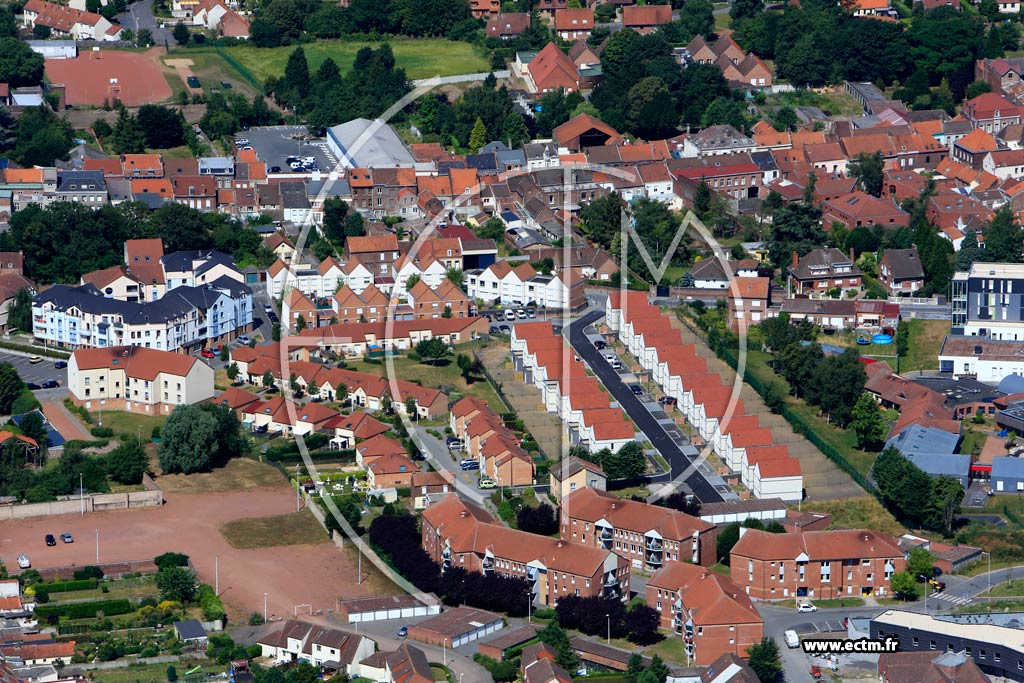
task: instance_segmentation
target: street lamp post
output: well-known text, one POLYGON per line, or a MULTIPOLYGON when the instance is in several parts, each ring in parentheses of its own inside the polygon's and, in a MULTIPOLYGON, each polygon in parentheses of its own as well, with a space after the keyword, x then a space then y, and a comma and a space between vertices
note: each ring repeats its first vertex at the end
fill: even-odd
POLYGON ((96 532, 96 545, 95 543, 96 564, 99 565, 99 531, 97 528, 96 532))
POLYGON ((607 642, 609 646, 610 644, 610 614, 606 614, 607 624, 607 642))
POLYGON ((267 623, 268 610, 267 609, 267 603, 268 593, 264 592, 264 623, 267 623))
POLYGON ((988 564, 987 579, 988 589, 985 597, 991 598, 991 579, 992 581, 991 572, 992 574, 991 561, 992 557, 990 552, 983 551, 981 555, 987 556, 988 564))
POLYGON ((215 594, 219 596, 219 555, 215 555, 215 594))
POLYGON ((80 501, 81 515, 84 516, 84 492, 83 475, 80 471, 80 501))

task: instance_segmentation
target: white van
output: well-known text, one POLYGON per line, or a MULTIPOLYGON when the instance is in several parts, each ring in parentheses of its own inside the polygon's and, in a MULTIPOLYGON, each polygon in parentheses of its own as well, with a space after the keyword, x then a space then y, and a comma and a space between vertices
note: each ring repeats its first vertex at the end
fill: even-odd
POLYGON ((797 648, 800 644, 800 640, 798 634, 793 630, 787 630, 784 632, 784 636, 787 646, 790 648, 797 648))

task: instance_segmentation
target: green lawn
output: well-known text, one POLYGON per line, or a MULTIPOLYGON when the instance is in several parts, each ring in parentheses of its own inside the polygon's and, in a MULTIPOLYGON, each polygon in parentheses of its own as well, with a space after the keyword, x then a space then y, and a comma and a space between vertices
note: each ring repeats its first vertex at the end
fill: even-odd
POLYGON ((127 434, 133 436, 138 436, 141 428, 141 438, 145 441, 151 440, 152 429, 156 426, 162 426, 167 419, 162 416, 153 416, 141 415, 125 411, 93 411, 94 425, 99 426, 102 420, 102 426, 112 428, 115 434, 127 434))
POLYGON ((714 14, 714 19, 716 32, 720 33, 724 30, 730 28, 731 24, 731 15, 727 12, 719 13, 714 14))
MULTIPOLYGON (((128 660, 121 660, 125 663, 124 667, 103 670, 96 678, 104 683, 165 683, 168 664, 134 664, 128 665, 128 660)), ((186 659, 173 663, 180 681, 186 672, 197 666, 203 666, 198 673, 207 673, 211 674, 223 672, 227 667, 218 664, 213 660, 186 659)))
MULTIPOLYGON (((845 115, 852 116, 862 114, 862 108, 854 98, 840 88, 836 88, 831 92, 817 92, 809 90, 798 90, 794 92, 780 93, 774 96, 780 105, 799 106, 814 106, 830 112, 834 116, 845 115)), ((770 97, 769 102, 773 101, 770 97)))
POLYGON ((949 321, 912 319, 905 321, 910 330, 909 351, 905 360, 901 361, 901 371, 924 369, 938 369, 938 353, 945 335, 950 332, 949 321))
POLYGON ((300 512, 259 518, 247 518, 231 521, 221 526, 220 532, 232 547, 242 549, 301 544, 317 544, 328 540, 326 532, 308 509, 300 512))
MULTIPOLYGON (((1024 579, 1012 580, 1006 583, 1001 583, 993 586, 991 594, 994 597, 1017 597, 1024 596, 1024 579)), ((987 563, 980 563, 983 568, 987 571, 987 563)))
POLYGON ((93 590, 56 592, 50 594, 50 601, 54 603, 91 600, 127 598, 134 602, 140 598, 159 596, 159 590, 156 585, 154 576, 144 576, 142 577, 119 580, 104 583, 108 590, 105 594, 99 587, 93 590))
POLYGON ((813 511, 826 513, 832 516, 833 527, 852 528, 866 528, 895 536, 905 533, 906 529, 872 496, 866 495, 862 498, 825 501, 815 501, 807 504, 813 511))
POLYGON ((858 597, 843 597, 845 598, 827 599, 813 600, 813 604, 819 608, 823 609, 828 608, 845 608, 860 607, 864 606, 864 600, 858 597))
MULTIPOLYGON (((396 39, 390 41, 395 57, 397 67, 404 68, 409 79, 418 79, 487 71, 490 63, 468 43, 451 41, 444 39, 396 39)), ((290 46, 272 49, 243 46, 226 48, 227 52, 249 70, 258 81, 263 82, 269 75, 282 76, 288 58, 295 48, 290 46)), ((320 41, 303 46, 311 71, 315 72, 326 58, 331 56, 344 74, 350 70, 359 49, 365 46, 378 47, 383 43, 320 41)), ((215 52, 211 52, 212 57, 219 57, 215 52)))

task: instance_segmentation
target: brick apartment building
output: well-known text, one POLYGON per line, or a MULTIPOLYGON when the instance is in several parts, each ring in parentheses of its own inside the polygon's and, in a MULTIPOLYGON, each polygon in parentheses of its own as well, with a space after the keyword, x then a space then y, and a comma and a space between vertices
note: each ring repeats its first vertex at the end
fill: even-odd
POLYGON ((562 501, 560 538, 574 544, 610 550, 629 561, 631 567, 640 570, 655 571, 673 563, 686 562, 708 566, 716 562, 716 545, 717 529, 714 525, 681 512, 640 502, 621 499, 613 494, 587 487, 572 493, 562 501))
POLYGON ((751 600, 737 584, 727 577, 703 567, 684 563, 675 563, 656 572, 647 582, 645 598, 647 605, 660 613, 660 627, 670 630, 683 639, 687 653, 697 666, 707 666, 723 654, 729 653, 746 658, 746 649, 763 638, 763 621, 751 600))
POLYGON ((597 548, 582 548, 564 541, 508 528, 495 521, 484 509, 451 495, 425 509, 422 516, 422 548, 445 570, 452 567, 460 567, 469 571, 528 579, 535 597, 535 604, 552 608, 563 595, 586 597, 602 596, 610 600, 624 600, 629 598, 629 566, 625 559, 611 552, 597 548))
POLYGON ((893 539, 869 530, 846 530, 777 534, 756 530, 745 530, 731 552, 731 578, 737 584, 744 587, 750 598, 766 600, 799 597, 826 599, 848 596, 890 595, 889 580, 893 574, 905 569, 904 553, 893 539))

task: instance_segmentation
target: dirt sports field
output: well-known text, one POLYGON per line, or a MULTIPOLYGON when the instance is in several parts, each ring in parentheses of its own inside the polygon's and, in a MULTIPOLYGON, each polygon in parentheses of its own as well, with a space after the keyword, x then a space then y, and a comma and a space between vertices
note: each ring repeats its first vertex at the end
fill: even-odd
POLYGON ((76 59, 49 59, 45 61, 45 73, 50 83, 66 85, 66 104, 77 106, 101 106, 107 101, 118 99, 127 106, 134 107, 162 101, 170 97, 172 92, 158 67, 147 54, 106 50, 96 52, 84 51, 76 59), (111 86, 110 79, 117 79, 117 86, 111 86))
POLYGON ((218 530, 221 525, 233 519, 278 515, 296 511, 295 491, 283 484, 279 486, 204 493, 166 493, 164 507, 22 520, 0 524, 0 558, 10 570, 17 571, 16 555, 27 553, 34 568, 92 564, 95 560, 97 528, 99 532, 101 562, 151 558, 169 550, 189 554, 202 582, 214 585, 215 556, 219 556, 219 578, 222 597, 238 616, 263 611, 264 592, 268 593, 268 615, 291 616, 295 605, 311 604, 314 610, 335 608, 335 598, 365 594, 355 582, 355 570, 344 554, 330 542, 243 550, 231 547, 218 530), (72 533, 76 542, 47 548, 43 539, 46 534, 72 533))

